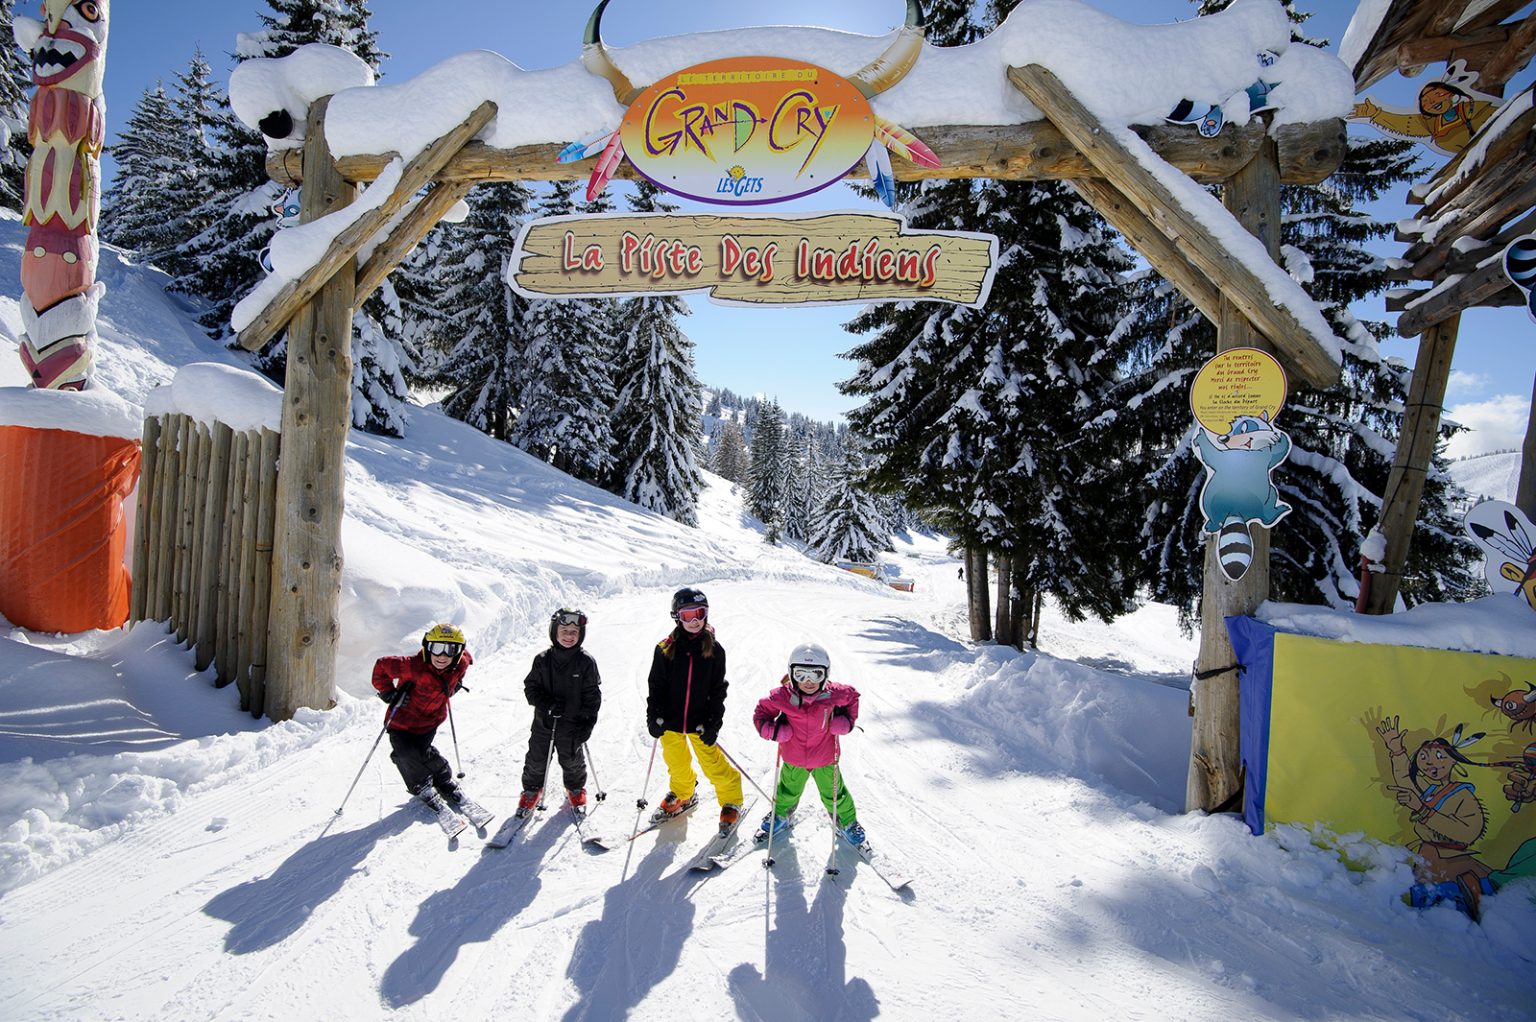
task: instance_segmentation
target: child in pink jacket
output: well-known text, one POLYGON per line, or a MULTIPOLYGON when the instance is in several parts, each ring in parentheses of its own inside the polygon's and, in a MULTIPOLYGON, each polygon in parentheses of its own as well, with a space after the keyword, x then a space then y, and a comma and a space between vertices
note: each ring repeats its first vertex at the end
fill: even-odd
POLYGON ((814 778, 823 804, 845 839, 856 846, 864 844, 867 836, 857 821, 854 802, 839 769, 839 736, 849 733, 858 717, 859 693, 851 686, 829 682, 830 661, 826 650, 816 644, 806 642, 792 652, 787 673, 777 689, 757 703, 752 721, 761 737, 779 743, 782 762, 773 810, 765 816, 759 829, 761 837, 784 830, 809 778, 814 778))

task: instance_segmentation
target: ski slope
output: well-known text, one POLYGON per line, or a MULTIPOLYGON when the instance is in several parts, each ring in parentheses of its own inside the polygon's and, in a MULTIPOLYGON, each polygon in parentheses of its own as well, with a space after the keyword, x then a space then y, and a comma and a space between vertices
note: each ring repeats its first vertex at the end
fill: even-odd
MULTIPOLYGON (((252 720, 152 623, 121 632, 56 637, 0 625, 0 1017, 9 1020, 86 1019, 917 1019, 1332 1019, 1515 1020, 1532 1017, 1536 905, 1513 892, 1487 901, 1481 927, 1447 907, 1417 913, 1398 900, 1412 879, 1402 851, 1342 839, 1360 873, 1295 828, 1253 838, 1236 818, 1180 814, 1189 741, 1186 677, 1195 649, 1167 607, 1150 606, 1111 625, 1066 622, 1047 610, 1041 653, 1026 654, 966 640, 962 586, 940 540, 908 536, 892 559, 918 586, 908 595, 813 562, 792 549, 769 547, 727 483, 711 478, 696 531, 640 511, 423 408, 403 441, 354 435, 349 445, 339 706, 277 725, 252 720), (641 796, 655 804, 666 787, 643 724, 643 678, 675 587, 704 587, 731 669, 723 746, 766 788, 774 750, 750 731, 750 708, 778 679, 791 646, 812 639, 830 649, 834 677, 861 690, 861 728, 844 741, 844 771, 872 843, 911 867, 913 888, 897 894, 844 851, 837 879, 825 878, 833 838, 812 800, 769 873, 756 855, 710 877, 680 872, 712 829, 711 789, 695 817, 603 854, 582 848, 560 812, 546 812, 512 848, 488 852, 470 833, 451 843, 405 792, 385 754, 374 754, 340 817, 334 812, 378 735, 384 709, 367 691, 372 658, 410 649, 433 619, 463 623, 477 660, 455 705, 457 744, 469 791, 503 816, 514 805, 529 716, 519 685, 555 607, 579 603, 591 616, 587 645, 603 668, 605 705, 590 746, 607 799, 592 820, 605 833, 627 833, 641 796)), ((147 274, 108 250, 101 372, 135 403, 186 361, 235 359, 200 338, 147 274)), ((0 368, 14 366, 15 299, 0 296, 0 368)), ((14 224, 4 224, 0 265, 15 261, 14 224)))

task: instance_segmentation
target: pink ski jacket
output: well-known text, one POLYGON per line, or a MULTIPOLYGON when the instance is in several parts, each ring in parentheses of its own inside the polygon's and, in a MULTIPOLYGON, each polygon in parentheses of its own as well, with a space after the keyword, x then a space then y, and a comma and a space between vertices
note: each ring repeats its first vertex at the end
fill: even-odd
POLYGON ((802 768, 813 769, 833 764, 837 757, 836 737, 850 732, 858 716, 859 694, 852 686, 829 682, 819 694, 804 697, 785 680, 780 687, 758 702, 753 715, 754 727, 763 738, 780 742, 783 761, 802 768), (846 708, 846 715, 832 713, 838 707, 846 708), (782 712, 786 719, 775 724, 782 712))

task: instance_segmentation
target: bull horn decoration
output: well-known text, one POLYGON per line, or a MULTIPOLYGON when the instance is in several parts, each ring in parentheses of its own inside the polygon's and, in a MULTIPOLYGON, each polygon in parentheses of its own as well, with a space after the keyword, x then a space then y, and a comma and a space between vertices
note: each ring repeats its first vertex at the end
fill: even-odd
POLYGON ((615 97, 620 104, 627 107, 644 89, 636 87, 612 60, 601 40, 601 18, 610 0, 600 0, 590 17, 584 33, 582 55, 582 61, 587 70, 608 80, 613 88, 615 97))
POLYGON ((926 36, 926 29, 918 0, 907 0, 907 12, 905 24, 899 31, 896 40, 876 59, 849 77, 849 81, 868 99, 893 87, 911 70, 920 55, 926 36))
MULTIPOLYGON (((878 57, 848 79, 867 99, 891 88, 909 72, 920 55, 926 34, 923 16, 918 0, 906 0, 906 19, 894 42, 878 57)), ((599 0, 588 21, 583 38, 582 62, 589 72, 603 77, 611 84, 616 99, 621 105, 629 106, 645 87, 636 87, 611 58, 601 39, 601 18, 610 0, 599 0)))

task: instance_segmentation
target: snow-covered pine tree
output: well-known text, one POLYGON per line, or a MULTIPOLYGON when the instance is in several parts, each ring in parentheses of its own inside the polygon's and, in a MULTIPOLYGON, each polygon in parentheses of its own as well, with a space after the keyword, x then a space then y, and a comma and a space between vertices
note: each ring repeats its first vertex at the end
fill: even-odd
MULTIPOLYGON (((1271 531, 1270 590, 1273 599, 1351 607, 1358 592, 1359 544, 1376 522, 1400 428, 1409 373, 1381 356, 1379 344, 1389 331, 1385 323, 1357 320, 1349 306, 1388 287, 1383 263, 1365 245, 1390 234, 1394 227, 1360 208, 1414 178, 1414 144, 1352 135, 1341 167, 1322 184, 1282 188, 1282 260, 1318 303, 1339 339, 1344 357, 1341 384, 1326 392, 1295 384, 1277 423, 1294 441, 1290 459, 1272 474, 1282 497, 1294 510, 1271 531)), ((1136 312, 1126 327, 1135 344, 1121 396, 1130 414, 1121 415, 1119 429, 1135 435, 1140 455, 1125 465, 1138 475, 1125 483, 1125 492, 1143 494, 1141 575, 1156 599, 1178 606, 1183 624, 1192 628, 1203 583, 1204 543, 1198 497, 1206 475, 1191 447, 1196 429, 1187 406, 1188 386, 1199 366, 1216 352, 1216 330, 1165 282, 1151 274, 1140 283, 1136 312)), ((1465 569, 1474 558, 1453 513, 1454 488, 1439 457, 1427 482, 1403 583, 1404 596, 1419 600, 1461 598, 1478 591, 1479 581, 1465 569)), ((1296 26, 1307 17, 1286 3, 1296 26)), ((1210 3, 1202 14, 1226 6, 1210 3)))
POLYGON ((213 79, 212 70, 200 49, 195 49, 186 69, 176 73, 170 101, 185 139, 184 148, 172 155, 178 172, 168 176, 162 193, 168 232, 177 243, 159 258, 160 265, 174 277, 184 276, 195 268, 186 255, 189 243, 207 228, 206 210, 212 193, 213 170, 222 157, 213 144, 216 124, 221 113, 222 94, 213 79))
POLYGON ((24 171, 31 152, 27 127, 32 87, 29 55, 22 53, 16 44, 13 28, 14 0, 0 0, 0 205, 20 213, 24 206, 24 171))
POLYGON ((191 143, 190 126, 181 118, 160 83, 142 93, 121 134, 110 149, 117 166, 111 185, 103 192, 99 233, 103 240, 136 253, 140 261, 159 265, 187 239, 177 231, 177 212, 186 212, 175 200, 186 195, 189 166, 185 157, 191 143))
POLYGON ((776 400, 771 399, 763 404, 752 426, 747 507, 766 527, 765 541, 776 545, 783 535, 785 511, 789 481, 789 454, 785 415, 776 400))
MULTIPOLYGON (((575 477, 597 484, 606 479, 613 460, 613 437, 610 417, 615 399, 609 335, 610 316, 606 308, 593 301, 569 298, 546 298, 529 302, 524 325, 526 370, 519 398, 520 413, 511 440, 518 446, 575 477)), ((540 217, 571 214, 574 182, 554 182, 536 208, 540 217)))
POLYGON ((845 463, 835 467, 828 481, 823 495, 815 510, 813 527, 807 541, 822 560, 829 563, 841 561, 873 562, 877 560, 881 551, 889 547, 889 535, 875 499, 858 485, 859 472, 853 464, 845 463))
POLYGON ((244 34, 253 52, 240 53, 241 58, 256 56, 282 57, 303 45, 313 43, 324 43, 346 48, 367 63, 377 76, 382 60, 390 56, 378 49, 377 34, 369 25, 370 12, 366 0, 265 0, 271 12, 258 15, 264 27, 260 32, 244 34))
POLYGON ((442 268, 440 303, 447 313, 432 334, 432 347, 438 352, 423 382, 451 390, 441 403, 446 413, 496 438, 510 441, 515 421, 518 396, 524 385, 524 326, 528 303, 506 285, 505 274, 517 230, 528 214, 533 195, 521 183, 496 183, 479 186, 469 194, 470 213, 462 224, 449 225, 443 230, 439 262, 442 268))
MULTIPOLYGON (((618 448, 609 488, 630 501, 688 525, 697 525, 696 504, 704 483, 694 456, 701 436, 700 410, 702 389, 693 368, 693 344, 679 328, 678 317, 688 314, 688 306, 675 296, 645 296, 626 300, 622 305, 620 341, 613 378, 620 382, 613 413, 613 435, 618 448)), ((637 213, 663 212, 677 208, 660 200, 660 189, 649 182, 640 182, 629 206, 637 213)))
POLYGON ((809 542, 828 485, 827 472, 816 435, 815 424, 806 419, 788 430, 788 446, 790 454, 788 486, 786 492, 784 516, 784 536, 796 542, 809 542))
POLYGON ((721 421, 711 469, 714 473, 734 484, 743 484, 747 477, 749 462, 742 430, 732 412, 721 421))
MULTIPOLYGON (((197 319, 214 338, 231 338, 230 316, 237 302, 254 288, 265 275, 259 257, 277 228, 272 208, 283 190, 266 175, 266 146, 261 136, 235 118, 221 89, 217 109, 210 114, 208 130, 216 158, 203 174, 207 197, 189 213, 191 221, 203 227, 172 256, 173 264, 185 268, 173 278, 169 289, 202 298, 206 309, 197 319)), ((282 344, 281 338, 257 363, 280 379, 282 358, 270 358, 271 349, 282 344)))

